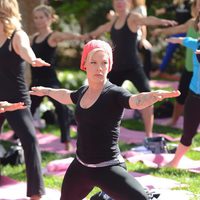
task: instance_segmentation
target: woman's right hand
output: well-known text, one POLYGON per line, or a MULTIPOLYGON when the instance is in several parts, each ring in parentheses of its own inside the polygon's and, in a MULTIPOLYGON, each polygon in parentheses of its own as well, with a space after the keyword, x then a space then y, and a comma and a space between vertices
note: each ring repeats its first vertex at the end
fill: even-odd
POLYGON ((38 87, 32 87, 30 92, 29 90, 29 94, 31 95, 40 96, 48 96, 49 92, 50 92, 50 88, 48 88, 41 86, 36 86, 38 87))

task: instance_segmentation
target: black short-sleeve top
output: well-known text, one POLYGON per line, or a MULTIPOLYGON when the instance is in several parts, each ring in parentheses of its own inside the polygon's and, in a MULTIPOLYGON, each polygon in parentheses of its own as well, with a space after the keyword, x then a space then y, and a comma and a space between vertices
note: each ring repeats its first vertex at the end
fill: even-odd
POLYGON ((89 164, 93 164, 102 162, 112 160, 119 156, 120 152, 118 145, 118 141, 120 130, 120 125, 123 114, 124 108, 130 108, 129 103, 129 99, 132 94, 126 90, 111 83, 107 81, 99 97, 95 103, 89 108, 85 109, 80 106, 80 101, 82 97, 88 88, 88 86, 84 86, 79 89, 71 94, 71 98, 74 104, 76 104, 75 115, 78 127, 77 150, 77 156, 85 163, 89 164))

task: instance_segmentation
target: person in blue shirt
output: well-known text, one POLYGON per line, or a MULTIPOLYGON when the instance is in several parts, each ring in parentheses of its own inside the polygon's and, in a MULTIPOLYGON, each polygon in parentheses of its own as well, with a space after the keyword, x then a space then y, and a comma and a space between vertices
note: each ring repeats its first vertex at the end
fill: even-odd
MULTIPOLYGON (((197 57, 196 52, 200 47, 200 40, 189 37, 180 37, 178 38, 172 37, 167 39, 167 42, 174 43, 182 44, 184 46, 193 50, 194 51, 193 56, 193 74, 189 87, 189 93, 185 103, 184 113, 184 117, 183 134, 181 138, 180 143, 176 151, 175 156, 172 161, 167 164, 167 166, 172 167, 178 167, 181 159, 183 156, 189 149, 192 143, 192 141, 197 132, 197 129, 200 123, 200 64, 198 61, 197 57)), ((199 14, 195 21, 195 26, 198 31, 200 30, 200 14, 199 14)))

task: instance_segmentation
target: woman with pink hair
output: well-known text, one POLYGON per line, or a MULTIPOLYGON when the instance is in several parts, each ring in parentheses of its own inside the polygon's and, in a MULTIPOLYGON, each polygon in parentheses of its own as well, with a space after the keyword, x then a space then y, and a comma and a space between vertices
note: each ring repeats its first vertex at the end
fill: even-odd
POLYGON ((80 68, 86 72, 88 81, 88 85, 84 85, 76 91, 72 91, 65 89, 56 89, 44 87, 33 87, 29 94, 40 96, 46 95, 58 101, 63 104, 76 104, 75 116, 78 128, 77 149, 75 158, 69 167, 65 175, 62 186, 61 195, 61 200, 71 199, 78 200, 84 199, 95 186, 100 188, 110 196, 116 200, 128 200, 133 199, 142 200, 146 200, 147 196, 144 190, 134 177, 127 172, 124 160, 120 153, 118 142, 120 131, 120 125, 124 108, 135 109, 142 109, 166 98, 175 97, 179 95, 179 91, 163 91, 146 92, 134 95, 122 88, 111 83, 107 78, 108 73, 112 70, 113 58, 112 49, 108 43, 100 40, 92 40, 85 45, 83 50, 80 68))

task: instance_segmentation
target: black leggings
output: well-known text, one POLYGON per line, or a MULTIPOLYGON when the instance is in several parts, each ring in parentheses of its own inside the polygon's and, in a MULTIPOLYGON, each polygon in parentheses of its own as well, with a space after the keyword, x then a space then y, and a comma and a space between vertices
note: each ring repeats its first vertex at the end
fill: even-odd
POLYGON ((150 88, 149 81, 145 73, 143 68, 141 67, 136 70, 118 71, 111 71, 108 75, 109 81, 112 83, 118 85, 116 86, 120 86, 122 85, 124 81, 128 80, 132 82, 132 83, 136 88, 139 92, 149 92, 150 90, 150 88))
POLYGON ((140 47, 138 44, 138 49, 141 54, 142 52, 143 59, 144 71, 148 79, 150 79, 150 74, 152 67, 152 51, 151 49, 147 49, 143 47, 145 46, 140 47))
POLYGON ((193 72, 190 72, 185 69, 184 70, 181 75, 181 79, 180 79, 178 88, 181 93, 180 96, 177 97, 176 100, 179 104, 184 105, 185 103, 186 98, 188 94, 189 89, 189 85, 192 78, 193 72))
POLYGON ((187 98, 185 103, 184 114, 184 120, 183 135, 181 138, 181 143, 186 146, 190 146, 192 144, 192 140, 193 138, 197 133, 197 129, 200 123, 200 95, 197 95, 190 91, 187 98))
POLYGON ((61 192, 61 196, 60 200, 81 200, 86 197, 89 193, 95 186, 98 187, 108 194, 110 197, 116 200, 147 200, 147 196, 143 188, 135 178, 126 171, 124 164, 121 164, 113 166, 94 168, 86 167, 79 163, 76 158, 75 158, 69 167, 65 175, 62 186, 61 192))
POLYGON ((33 125, 33 121, 30 109, 26 108, 26 109, 3 113, 8 122, 11 127, 19 138, 22 144, 22 146, 24 150, 25 160, 27 179, 27 196, 38 195, 36 194, 43 195, 44 193, 44 186, 42 177, 41 164, 41 158, 39 150, 38 143, 35 136, 35 130, 33 125))

